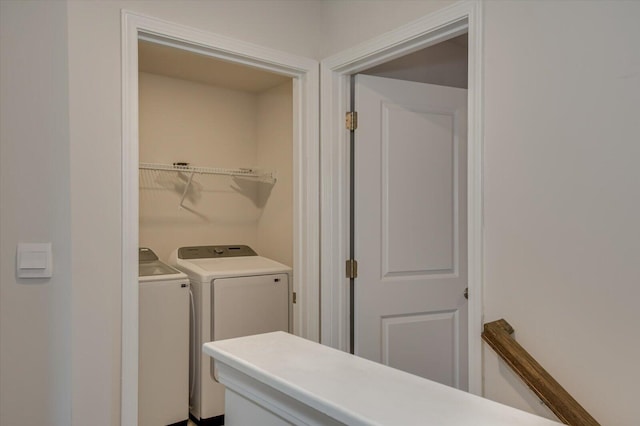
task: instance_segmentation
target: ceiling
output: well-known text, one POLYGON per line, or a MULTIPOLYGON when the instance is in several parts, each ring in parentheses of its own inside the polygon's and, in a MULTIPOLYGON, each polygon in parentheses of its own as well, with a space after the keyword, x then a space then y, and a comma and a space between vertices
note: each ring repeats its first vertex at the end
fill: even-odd
POLYGON ((291 80, 291 78, 243 65, 236 64, 200 54, 151 42, 139 41, 138 46, 139 72, 151 73, 236 90, 252 92, 261 92, 291 80))
POLYGON ((468 40, 467 33, 463 35, 441 42, 423 49, 370 68, 360 73, 365 74, 395 79, 462 88, 468 88, 468 40))

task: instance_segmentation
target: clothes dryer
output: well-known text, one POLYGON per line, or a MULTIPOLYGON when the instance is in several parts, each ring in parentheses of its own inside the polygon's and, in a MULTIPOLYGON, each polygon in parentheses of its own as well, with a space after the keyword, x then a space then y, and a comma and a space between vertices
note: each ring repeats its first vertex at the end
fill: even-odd
POLYGON ((160 261, 153 251, 147 248, 139 248, 139 336, 138 425, 143 426, 172 425, 187 425, 189 413, 189 279, 185 274, 160 261))
POLYGON ((224 387, 214 379, 214 361, 202 353, 202 345, 207 342, 275 331, 292 331, 291 291, 292 287, 292 271, 290 267, 258 255, 249 246, 231 246, 210 246, 182 247, 174 251, 170 257, 171 264, 188 275, 194 297, 195 313, 195 335, 192 347, 197 348, 192 359, 195 379, 193 396, 190 401, 190 416, 201 425, 222 425, 224 420, 224 387))

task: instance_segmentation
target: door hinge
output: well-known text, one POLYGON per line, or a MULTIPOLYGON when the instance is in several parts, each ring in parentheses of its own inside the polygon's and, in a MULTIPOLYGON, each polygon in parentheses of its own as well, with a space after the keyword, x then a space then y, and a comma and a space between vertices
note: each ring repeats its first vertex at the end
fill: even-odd
POLYGON ((346 277, 350 279, 354 279, 358 277, 357 276, 358 263, 356 260, 352 259, 348 259, 346 262, 346 277))
POLYGON ((345 119, 347 131, 348 130, 353 131, 357 129, 357 112, 353 111, 351 112, 347 112, 346 115, 346 121, 345 119))
POLYGON ((292 292, 292 303, 295 304, 297 303, 297 297, 296 292, 292 292))

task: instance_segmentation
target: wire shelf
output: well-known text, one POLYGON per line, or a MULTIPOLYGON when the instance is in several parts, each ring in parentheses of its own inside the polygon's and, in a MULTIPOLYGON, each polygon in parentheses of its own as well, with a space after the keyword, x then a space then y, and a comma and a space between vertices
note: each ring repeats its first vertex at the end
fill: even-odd
POLYGON ((193 166, 188 163, 175 163, 171 164, 149 163, 139 163, 139 169, 144 170, 149 170, 170 171, 191 173, 221 175, 238 177, 253 178, 268 182, 275 183, 275 178, 273 172, 266 172, 250 168, 238 168, 234 169, 228 168, 217 168, 193 166))

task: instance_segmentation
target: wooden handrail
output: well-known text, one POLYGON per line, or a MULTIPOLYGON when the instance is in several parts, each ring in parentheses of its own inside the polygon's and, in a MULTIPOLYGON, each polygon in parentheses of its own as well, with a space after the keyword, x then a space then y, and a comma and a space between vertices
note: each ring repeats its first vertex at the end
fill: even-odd
POLYGON ((483 340, 497 352, 500 356, 527 385, 551 410, 563 423, 575 426, 599 426, 598 422, 559 384, 524 348, 513 339, 512 334, 514 330, 506 320, 501 319, 484 325, 482 336, 483 340))

